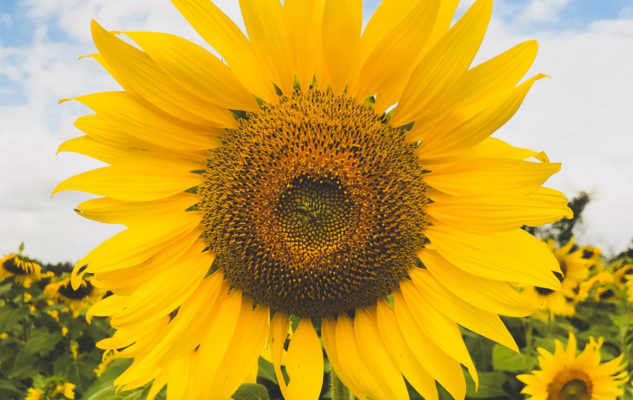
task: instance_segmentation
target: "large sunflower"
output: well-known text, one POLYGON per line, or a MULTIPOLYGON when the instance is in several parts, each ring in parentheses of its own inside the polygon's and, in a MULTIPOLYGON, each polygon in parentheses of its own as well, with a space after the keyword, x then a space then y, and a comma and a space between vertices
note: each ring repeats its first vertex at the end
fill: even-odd
POLYGON ((78 213, 89 219, 128 226, 79 261, 72 277, 77 286, 83 273, 94 273, 93 285, 114 292, 91 309, 93 315, 110 316, 117 333, 99 344, 135 361, 115 382, 130 389, 153 381, 150 397, 166 384, 169 399, 226 399, 240 386, 268 342, 279 383, 286 399, 316 399, 322 389, 323 346, 337 376, 358 398, 408 399, 404 377, 426 399, 437 398, 435 379, 456 398, 465 398, 464 364, 476 382, 477 374, 457 326, 461 325, 514 349, 518 348, 497 314, 524 316, 535 310, 508 282, 558 289, 558 263, 545 244, 519 228, 551 222, 572 214, 562 193, 540 186, 561 167, 541 154, 488 137, 514 114, 539 74, 519 84, 535 58, 538 44, 529 40, 470 70, 490 18, 492 0, 479 0, 451 27, 458 0, 384 0, 362 31, 361 0, 252 0, 240 0, 248 37, 209 0, 172 0, 176 7, 225 62, 192 42, 164 33, 125 32, 139 47, 129 45, 93 22, 92 33, 99 53, 93 56, 121 85, 124 91, 100 93, 75 98, 97 113, 80 118, 75 125, 87 135, 65 142, 59 150, 83 153, 111 165, 64 180, 54 191, 79 190, 103 196, 78 205, 78 213), (289 341, 290 318, 296 321, 289 341), (285 349, 285 377, 280 361, 285 349))
POLYGON ((540 369, 528 374, 520 375, 516 377, 527 385, 521 392, 530 395, 530 400, 614 400, 624 393, 622 386, 628 379, 621 356, 606 363, 600 363, 600 354, 599 350, 603 342, 602 338, 597 342, 592 338, 580 355, 576 356, 577 345, 575 336, 570 333, 566 350, 560 341, 556 340, 554 355, 543 348, 539 348, 539 363, 540 369))

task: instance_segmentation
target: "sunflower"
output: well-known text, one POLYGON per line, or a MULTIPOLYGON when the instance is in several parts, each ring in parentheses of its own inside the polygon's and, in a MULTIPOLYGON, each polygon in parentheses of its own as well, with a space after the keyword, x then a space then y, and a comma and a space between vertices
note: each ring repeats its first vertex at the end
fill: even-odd
POLYGON ((35 282, 39 281, 41 278, 41 267, 37 262, 23 255, 12 253, 0 259, 0 281, 14 276, 14 281, 21 284, 26 288, 30 287, 35 282))
MULTIPOLYGON (((69 277, 56 282, 48 284, 44 289, 44 293, 52 300, 65 302, 72 312, 73 317, 77 317, 83 310, 89 307, 100 299, 104 295, 104 291, 93 286, 91 277, 83 277, 77 286, 74 288, 69 277)), ((57 320, 59 316, 54 316, 57 320)))
POLYGON ((44 393, 42 390, 35 388, 29 388, 27 392, 27 396, 26 396, 25 400, 43 400, 44 398, 44 393))
POLYGON ((574 314, 576 302, 586 299, 588 289, 583 284, 586 280, 590 268, 598 266, 598 258, 601 250, 586 245, 572 252, 574 241, 573 236, 568 243, 557 248, 554 240, 545 240, 559 263, 561 272, 553 272, 561 283, 561 290, 557 291, 547 288, 527 285, 523 287, 523 292, 526 297, 540 305, 549 312, 550 319, 553 315, 570 316, 574 314))
POLYGON ((125 32, 138 46, 132 46, 93 22, 92 31, 98 54, 91 55, 122 85, 123 91, 99 93, 74 98, 96 113, 78 119, 75 125, 87 135, 64 142, 59 150, 85 154, 111 165, 69 178, 53 191, 78 190, 101 196, 78 205, 78 214, 100 222, 126 225, 127 229, 101 244, 77 263, 71 279, 76 289, 85 273, 93 274, 92 285, 114 293, 91 308, 89 315, 109 316, 116 333, 98 345, 135 361, 115 382, 129 390, 153 381, 150 398, 166 384, 169 399, 227 399, 247 377, 268 342, 277 378, 286 399, 317 399, 321 390, 325 351, 336 375, 358 398, 408 399, 406 380, 425 398, 437 398, 435 379, 456 398, 465 398, 464 365, 477 383, 477 373, 460 334, 459 324, 516 350, 516 344, 497 314, 525 316, 536 310, 508 282, 558 289, 559 263, 545 244, 521 229, 572 216, 564 194, 540 185, 561 168, 541 153, 512 146, 489 136, 514 114, 540 74, 519 83, 536 58, 537 42, 526 41, 478 66, 470 68, 491 18, 492 0, 479 0, 451 27, 458 0, 384 0, 363 30, 361 0, 240 0, 247 35, 209 0, 172 0, 176 7, 224 61, 192 42, 165 33, 125 32), (285 372, 280 365, 285 350, 285 372))
POLYGON ((576 356, 577 345, 575 336, 570 332, 566 350, 560 341, 556 340, 556 347, 554 355, 543 348, 539 348, 539 365, 541 369, 528 374, 520 375, 516 378, 527 384, 521 393, 530 395, 529 399, 536 400, 614 400, 623 394, 622 386, 628 379, 621 356, 606 363, 600 363, 600 354, 599 350, 603 341, 601 337, 597 343, 592 337, 582 353, 576 356))
POLYGON ((615 283, 620 287, 626 287, 628 282, 630 281, 633 276, 633 264, 627 264, 622 266, 613 272, 614 279, 614 283, 615 283))

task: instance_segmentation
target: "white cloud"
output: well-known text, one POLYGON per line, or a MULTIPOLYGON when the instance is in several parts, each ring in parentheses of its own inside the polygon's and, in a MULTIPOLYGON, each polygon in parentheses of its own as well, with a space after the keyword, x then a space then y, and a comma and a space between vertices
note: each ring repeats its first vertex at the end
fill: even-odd
POLYGON ((557 21, 560 17, 560 14, 570 2, 570 0, 533 0, 524 8, 520 14, 520 19, 524 21, 553 22, 557 21))
MULTIPOLYGON (((49 261, 76 260, 100 242, 122 228, 87 221, 75 215, 71 210, 88 195, 64 192, 50 199, 52 188, 64 178, 99 165, 94 161, 72 154, 54 155, 57 147, 64 140, 80 134, 72 126, 73 120, 87 111, 74 103, 56 104, 59 99, 95 91, 117 88, 116 84, 91 60, 77 61, 77 56, 95 51, 89 33, 89 20, 94 17, 108 29, 125 30, 151 30, 175 33, 200 42, 199 38, 168 1, 145 0, 123 1, 86 0, 24 0, 30 17, 39 27, 32 42, 18 48, 0 48, 0 78, 10 79, 22 85, 28 102, 22 105, 0 102, 0 157, 0 252, 12 251, 24 239, 28 253, 49 261), (71 40, 62 42, 49 33, 62 29, 71 40)), ((563 170, 552 179, 550 186, 561 188, 569 197, 581 190, 591 191, 595 196, 585 213, 586 231, 579 240, 615 251, 622 249, 633 235, 633 212, 633 165, 630 154, 633 144, 633 120, 629 117, 633 104, 633 80, 630 76, 633 63, 633 20, 597 21, 582 32, 533 32, 527 37, 511 24, 494 19, 479 59, 490 57, 525 39, 537 38, 542 46, 533 71, 551 74, 553 79, 538 82, 519 112, 497 135, 516 145, 546 150, 553 161, 563 161, 563 170)), ((236 0, 227 0, 219 5, 234 18, 240 17, 236 0)), ((510 5, 502 1, 494 13, 510 5)))
MULTIPOLYGON (((91 43, 89 26, 91 19, 95 19, 107 29, 124 31, 129 30, 140 30, 149 31, 153 30, 166 31, 199 42, 199 38, 193 29, 179 13, 169 0, 143 0, 121 1, 87 0, 23 0, 29 8, 29 16, 35 21, 42 23, 55 23, 73 40, 84 43, 91 43)), ((224 0, 214 2, 230 17, 236 21, 241 21, 241 17, 238 0, 224 0)))

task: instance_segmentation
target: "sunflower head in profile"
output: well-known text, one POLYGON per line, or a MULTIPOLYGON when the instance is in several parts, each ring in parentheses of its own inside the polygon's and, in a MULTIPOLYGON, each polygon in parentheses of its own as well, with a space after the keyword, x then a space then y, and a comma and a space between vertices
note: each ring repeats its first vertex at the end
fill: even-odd
POLYGON ((518 348, 497 314, 525 317, 536 308, 512 288, 517 283, 558 290, 560 267, 547 245, 521 229, 572 216, 564 195, 541 185, 561 167, 543 153, 515 147, 489 136, 510 119, 541 74, 522 80, 536 57, 537 42, 526 41, 478 66, 471 66, 490 20, 492 0, 479 0, 453 25, 458 0, 384 0, 363 29, 361 0, 240 0, 246 34, 209 0, 172 0, 176 7, 223 60, 196 44, 166 33, 124 32, 137 46, 130 45, 94 22, 91 28, 98 53, 92 56, 123 86, 121 91, 98 93, 75 98, 96 113, 79 118, 75 125, 87 135, 66 141, 59 149, 93 157, 110 165, 71 177, 54 190, 81 190, 101 196, 78 205, 77 212, 86 218, 128 227, 81 259, 72 275, 72 287, 80 289, 83 274, 93 274, 93 285, 114 293, 91 308, 89 315, 108 316, 118 332, 98 345, 135 361, 115 382, 130 389, 152 382, 151 396, 166 385, 169 399, 224 399, 230 397, 245 379, 267 345, 285 399, 317 399, 322 389, 324 349, 337 377, 357 398, 408 399, 407 380, 424 398, 437 398, 436 380, 456 398, 465 398, 464 365, 477 382, 477 373, 460 334, 458 324, 514 349, 518 348))
POLYGON ((26 288, 30 287, 34 282, 38 282, 42 278, 41 270, 41 266, 35 261, 21 254, 12 253, 0 259, 0 280, 3 280, 12 277, 16 283, 20 283, 26 288))
POLYGON ((627 283, 633 279, 633 264, 625 264, 618 268, 613 272, 614 282, 618 286, 623 288, 627 286, 627 283))
POLYGON ((72 286, 70 278, 65 278, 53 283, 49 283, 44 289, 44 293, 53 301, 60 301, 66 304, 75 318, 85 309, 89 307, 100 299, 103 295, 104 291, 93 286, 91 282, 91 277, 84 277, 76 288, 72 286))
POLYGON ((575 336, 570 332, 566 349, 561 342, 556 339, 555 350, 553 354, 542 348, 539 348, 539 369, 516 377, 526 384, 521 393, 529 395, 528 399, 533 400, 614 400, 624 393, 622 386, 628 378, 622 356, 604 363, 600 362, 600 348, 604 338, 600 338, 597 342, 592 338, 580 354, 576 356, 577 348, 575 336))

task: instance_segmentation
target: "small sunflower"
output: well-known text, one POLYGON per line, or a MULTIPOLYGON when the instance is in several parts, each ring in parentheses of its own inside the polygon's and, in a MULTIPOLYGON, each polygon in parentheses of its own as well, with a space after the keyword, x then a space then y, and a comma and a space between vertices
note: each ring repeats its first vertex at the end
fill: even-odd
POLYGON ((590 267, 595 266, 601 250, 595 248, 586 246, 572 252, 574 241, 573 236, 568 243, 558 248, 555 248, 556 244, 554 240, 547 240, 546 243, 553 253, 559 263, 561 272, 553 272, 561 283, 561 289, 558 291, 547 288, 536 286, 524 286, 523 291, 525 296, 549 312, 551 318, 553 315, 570 316, 574 314, 575 310, 575 304, 586 297, 586 292, 581 285, 586 278, 590 267))
POLYGON ((545 320, 549 320, 556 316, 573 316, 575 312, 575 305, 576 303, 573 297, 565 296, 561 291, 532 286, 524 286, 522 289, 522 293, 527 299, 541 308, 542 312, 535 314, 535 317, 545 320))
POLYGON ((247 36, 209 0, 172 0, 176 7, 224 61, 192 42, 164 33, 126 32, 137 48, 92 22, 92 34, 99 53, 92 56, 122 85, 123 91, 91 94, 74 99, 96 111, 75 123, 87 135, 66 141, 59 149, 88 155, 110 165, 63 181, 54 191, 79 190, 103 196, 80 204, 76 211, 86 218, 128 227, 81 259, 72 274, 72 286, 79 289, 83 274, 93 274, 93 285, 114 293, 93 306, 87 315, 110 316, 117 333, 98 345, 135 361, 115 382, 129 390, 153 381, 150 397, 166 385, 169 399, 226 399, 241 385, 268 341, 277 378, 286 399, 317 399, 322 388, 324 348, 337 376, 357 397, 384 400, 409 398, 405 379, 425 398, 437 398, 436 380, 458 400, 466 395, 463 364, 477 383, 477 373, 462 338, 458 324, 514 349, 518 348, 497 314, 525 317, 535 309, 513 289, 510 282, 559 289, 559 265, 545 244, 521 229, 573 216, 562 193, 540 186, 561 167, 541 153, 512 146, 489 136, 512 117, 540 74, 521 82, 536 57, 537 42, 526 41, 478 66, 470 68, 491 18, 492 0, 479 0, 453 25, 458 0, 384 0, 363 30, 361 0, 240 0, 247 36), (297 323, 288 340, 291 316, 297 323), (285 350, 285 376, 280 362, 285 350))
POLYGON ((633 264, 627 264, 622 266, 613 272, 614 279, 614 283, 615 283, 620 287, 626 287, 628 282, 632 280, 633 276, 633 264))
POLYGON ((560 341, 556 340, 554 355, 543 348, 539 348, 539 369, 529 374, 520 375, 516 377, 527 385, 521 392, 528 395, 530 400, 615 400, 624 393, 622 386, 628 379, 622 356, 605 363, 600 364, 600 354, 599 350, 603 341, 603 337, 597 342, 592 338, 580 355, 576 356, 577 347, 575 336, 570 332, 566 350, 560 341))
POLYGON ((44 393, 42 390, 35 388, 29 388, 27 392, 27 396, 26 396, 25 400, 44 400, 44 393))
POLYGON ((21 284, 26 288, 30 287, 35 282, 39 281, 41 278, 41 267, 37 262, 23 255, 12 253, 0 259, 0 280, 3 280, 13 276, 15 282, 21 284))
MULTIPOLYGON (((72 286, 70 278, 66 278, 56 282, 48 284, 44 289, 44 293, 52 300, 65 302, 72 312, 73 317, 77 317, 82 311, 98 301, 104 295, 104 291, 93 286, 91 282, 91 277, 83 277, 76 288, 72 286)), ((58 314, 52 316, 58 319, 58 314)))

